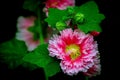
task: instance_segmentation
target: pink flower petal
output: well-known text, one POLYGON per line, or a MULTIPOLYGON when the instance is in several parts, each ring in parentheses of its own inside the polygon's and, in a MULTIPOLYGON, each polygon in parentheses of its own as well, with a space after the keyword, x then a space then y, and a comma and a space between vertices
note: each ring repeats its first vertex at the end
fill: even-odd
POLYGON ((94 65, 90 68, 86 71, 88 72, 84 72, 84 75, 91 77, 93 76, 100 75, 101 69, 100 61, 99 57, 99 53, 97 56, 93 57, 94 63, 94 65))
POLYGON ((39 44, 39 40, 34 40, 34 36, 33 33, 28 30, 28 28, 33 27, 34 26, 34 22, 36 18, 32 16, 30 17, 24 18, 26 17, 20 16, 18 19, 17 25, 18 31, 16 34, 16 39, 24 41, 28 49, 28 51, 31 51, 35 49, 39 44))

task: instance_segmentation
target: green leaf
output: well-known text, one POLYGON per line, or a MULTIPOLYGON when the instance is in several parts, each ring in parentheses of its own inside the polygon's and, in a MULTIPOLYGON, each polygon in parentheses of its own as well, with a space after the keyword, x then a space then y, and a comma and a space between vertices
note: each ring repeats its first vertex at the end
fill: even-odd
POLYGON ((25 61, 30 63, 35 64, 40 67, 45 67, 48 63, 52 61, 52 58, 48 55, 47 44, 43 44, 39 46, 38 45, 37 49, 36 49, 32 52, 26 55, 23 59, 25 61))
POLYGON ((94 1, 90 1, 84 4, 79 7, 75 7, 75 11, 76 13, 80 13, 84 14, 85 18, 85 22, 83 24, 79 24, 78 27, 80 29, 86 33, 90 31, 96 31, 101 32, 101 28, 100 25, 101 21, 106 17, 104 15, 99 13, 99 10, 97 5, 94 1))
POLYGON ((40 3, 40 0, 25 0, 23 4, 23 8, 28 10, 36 12, 36 11, 39 7, 40 3))
POLYGON ((55 59, 49 56, 49 51, 48 53, 47 46, 48 48, 47 44, 43 44, 39 46, 38 46, 34 51, 26 55, 23 59, 24 61, 29 63, 37 65, 39 67, 43 68, 45 72, 45 75, 48 77, 52 76, 59 72, 60 71, 60 67, 58 62, 55 60, 53 60, 55 59))
MULTIPOLYGON (((45 19, 46 23, 47 21, 50 26, 51 24, 51 27, 55 28, 56 26, 55 24, 60 21, 61 21, 65 22, 64 21, 63 19, 65 18, 66 20, 73 19, 72 21, 73 21, 72 23, 74 24, 75 23, 75 26, 77 24, 78 28, 82 30, 83 32, 87 33, 93 31, 101 32, 102 30, 100 26, 101 21, 105 18, 105 16, 99 12, 99 9, 97 5, 94 1, 90 1, 88 2, 87 2, 82 5, 77 7, 77 6, 74 7, 70 9, 70 12, 69 10, 69 6, 66 10, 62 10, 51 8, 49 10, 49 14, 48 18, 45 19), (82 22, 80 21, 77 21, 77 22, 74 20, 74 16, 76 20, 75 14, 76 14, 80 13, 84 15, 84 21, 82 18, 82 22)), ((81 20, 81 18, 79 19, 81 20)))
POLYGON ((47 64, 47 66, 43 69, 45 70, 45 74, 49 77, 53 76, 54 75, 59 72, 60 72, 60 63, 56 61, 52 61, 51 63, 47 64))
POLYGON ((49 26, 50 24, 52 28, 53 27, 54 28, 57 22, 62 20, 63 16, 67 16, 67 10, 61 10, 54 8, 49 8, 49 14, 47 18, 46 17, 45 21, 48 22, 49 26))
POLYGON ((11 69, 15 68, 23 63, 22 59, 25 54, 27 53, 27 49, 25 43, 21 41, 14 39, 11 40, 6 42, 5 42, 1 44, 0 45, 0 54, 1 52, 0 57, 3 59, 1 61, 6 63, 7 65, 8 63, 9 68, 13 68, 11 69))

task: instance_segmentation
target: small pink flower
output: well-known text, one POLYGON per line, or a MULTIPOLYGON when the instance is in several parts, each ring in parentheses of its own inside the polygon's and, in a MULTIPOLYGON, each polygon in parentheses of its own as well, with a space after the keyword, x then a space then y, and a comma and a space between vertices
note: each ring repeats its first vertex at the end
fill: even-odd
POLYGON ((99 52, 98 55, 93 57, 94 63, 94 65, 89 69, 88 70, 88 71, 83 74, 90 77, 94 76, 99 75, 100 75, 101 69, 100 61, 99 56, 99 52))
POLYGON ((61 68, 63 71, 63 72, 68 74, 69 75, 74 75, 78 73, 79 72, 87 72, 88 70, 89 69, 95 64, 94 61, 93 57, 98 53, 98 50, 96 41, 94 41, 93 36, 89 34, 86 34, 81 31, 75 30, 74 31, 71 29, 66 29, 62 31, 61 30, 60 35, 54 35, 52 39, 50 41, 49 39, 49 44, 48 49, 50 53, 49 55, 53 57, 55 57, 55 56, 59 59, 61 59, 61 63, 60 64, 61 68))
POLYGON ((22 16, 21 15, 18 19, 17 24, 18 32, 16 34, 16 39, 24 41, 28 49, 28 51, 31 51, 35 49, 39 44, 39 40, 34 40, 34 36, 33 33, 28 30, 28 28, 33 27, 34 26, 34 22, 36 18, 32 16, 30 17, 26 17, 26 18, 22 16))
POLYGON ((45 2, 45 6, 44 10, 48 16, 48 9, 51 8, 56 8, 62 10, 66 9, 68 6, 74 6, 75 4, 75 0, 48 0, 45 2))

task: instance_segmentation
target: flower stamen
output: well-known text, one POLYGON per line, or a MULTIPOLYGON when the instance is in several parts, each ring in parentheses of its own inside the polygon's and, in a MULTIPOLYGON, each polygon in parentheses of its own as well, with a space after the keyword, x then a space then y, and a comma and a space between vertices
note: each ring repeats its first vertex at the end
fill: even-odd
POLYGON ((80 56, 81 55, 80 51, 80 47, 78 45, 72 44, 67 46, 66 47, 66 53, 70 53, 69 54, 72 60, 74 60, 80 56))

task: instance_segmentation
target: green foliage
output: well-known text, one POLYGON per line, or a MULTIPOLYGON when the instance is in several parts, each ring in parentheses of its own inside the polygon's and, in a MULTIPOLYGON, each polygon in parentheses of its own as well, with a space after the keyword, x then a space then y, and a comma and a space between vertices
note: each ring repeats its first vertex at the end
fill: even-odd
POLYGON ((96 31, 100 32, 101 30, 100 26, 100 22, 105 18, 104 15, 99 13, 99 10, 97 5, 94 1, 90 1, 78 7, 75 7, 75 13, 80 13, 84 14, 85 18, 85 22, 82 24, 78 24, 78 28, 85 32, 86 33, 90 31, 96 31))
POLYGON ((31 52, 24 57, 23 60, 29 62, 33 64, 35 64, 40 67, 45 67, 51 60, 51 58, 48 54, 47 45, 43 44, 45 45, 42 45, 38 46, 38 48, 32 52, 31 52))
POLYGON ((44 69, 46 76, 50 77, 55 75, 56 73, 60 72, 60 66, 59 65, 60 63, 54 60, 55 61, 53 61, 48 64, 47 63, 47 67, 46 65, 44 69))
POLYGON ((37 46, 39 47, 32 52, 26 55, 23 59, 25 62, 29 62, 29 63, 37 65, 39 67, 43 68, 45 71, 45 73, 48 77, 54 75, 58 72, 60 71, 59 64, 59 63, 55 61, 52 57, 49 56, 49 53, 47 49, 47 44, 43 44, 39 46, 37 46))
MULTIPOLYGON (((62 22, 66 22, 66 21, 71 19, 72 23, 72 26, 77 25, 78 28, 86 33, 93 31, 101 32, 101 28, 100 25, 101 21, 106 17, 104 15, 99 13, 99 10, 97 5, 94 1, 90 1, 80 6, 76 6, 72 8, 73 7, 69 7, 65 10, 60 10, 52 8, 49 9, 49 14, 47 18, 45 19, 46 23, 47 21, 50 26, 51 24, 51 27, 55 28, 59 28, 61 27, 58 27, 55 25, 56 23, 61 21, 62 22)), ((61 26, 62 29, 63 27, 63 29, 67 27, 65 27, 61 26)))
POLYGON ((47 47, 47 44, 43 44, 38 47, 38 48, 33 51, 28 53, 27 50, 27 49, 24 42, 23 41, 15 40, 17 39, 12 39, 12 40, 5 42, 1 44, 0 45, 0 57, 2 58, 1 62, 2 61, 8 64, 10 68, 14 69, 15 68, 19 66, 19 65, 23 65, 21 66, 28 68, 29 70, 33 70, 40 67, 44 69, 45 73, 47 76, 48 77, 52 76, 59 72, 60 71, 59 62, 58 62, 48 55, 49 53, 47 49, 48 45, 47 47))
POLYGON ((55 26, 57 22, 62 20, 63 18, 63 16, 67 16, 67 11, 65 10, 61 10, 53 8, 49 8, 49 16, 45 19, 46 23, 47 21, 50 26, 51 24, 51 27, 55 28, 57 26, 55 26))
POLYGON ((0 45, 0 57, 3 59, 0 61, 7 63, 9 66, 9 68, 15 68, 21 64, 23 63, 22 59, 25 54, 27 54, 27 49, 24 42, 14 39, 11 40, 6 42, 5 42, 1 44, 0 45))

